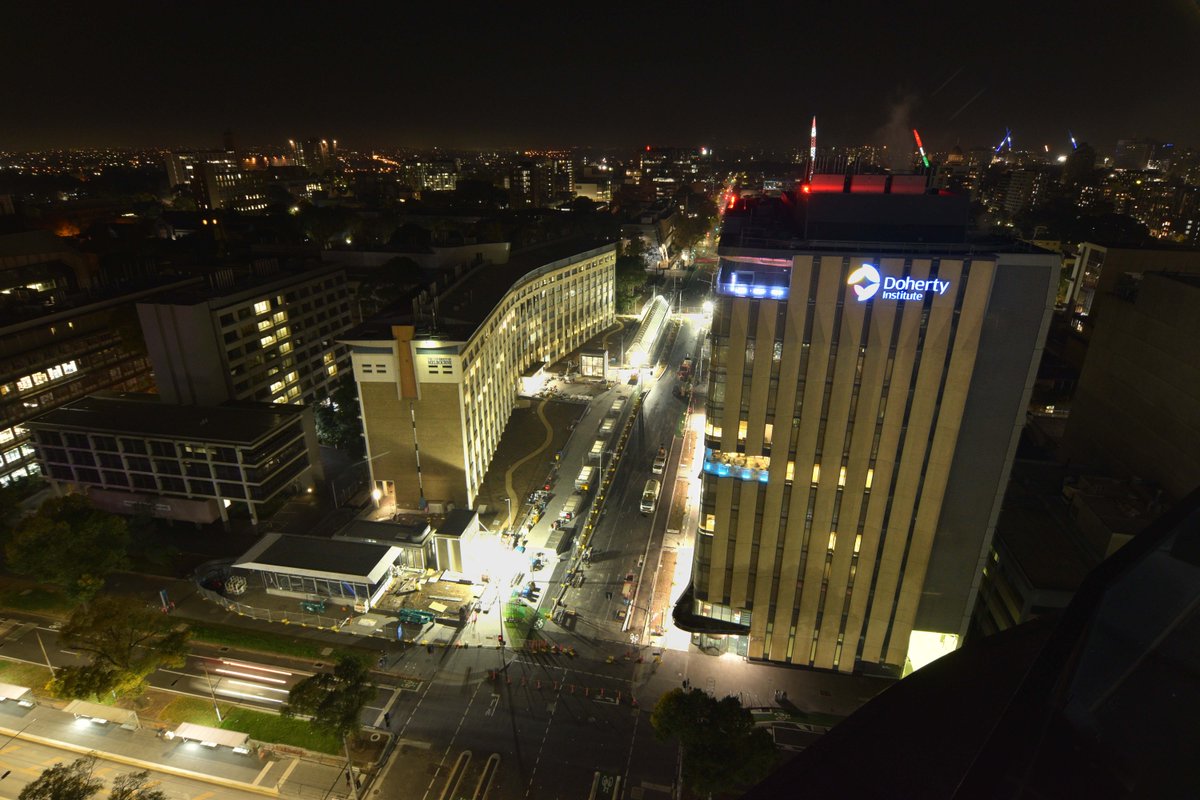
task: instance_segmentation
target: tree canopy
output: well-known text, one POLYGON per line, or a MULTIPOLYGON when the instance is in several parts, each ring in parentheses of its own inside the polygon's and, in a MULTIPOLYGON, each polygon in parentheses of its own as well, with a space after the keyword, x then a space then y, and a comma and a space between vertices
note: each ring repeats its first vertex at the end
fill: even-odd
MULTIPOLYGON (((18 796, 18 800, 89 800, 103 789, 104 781, 93 776, 96 763, 95 757, 88 756, 66 764, 59 762, 43 771, 39 777, 25 786, 18 796)), ((115 778, 107 800, 167 800, 167 795, 161 790, 152 786, 149 771, 123 774, 115 778)))
POLYGON ((162 666, 181 666, 186 658, 189 630, 155 608, 133 598, 114 595, 101 595, 87 605, 78 607, 61 630, 61 638, 71 647, 92 657, 89 665, 61 668, 50 686, 59 696, 83 698, 112 691, 122 694, 140 691, 147 677, 162 666))
POLYGON ((36 514, 18 522, 7 541, 5 551, 9 566, 16 573, 32 575, 41 580, 62 585, 76 598, 86 600, 98 590, 107 574, 126 567, 130 535, 127 523, 122 517, 98 510, 83 495, 70 495, 46 500, 36 514))
POLYGON ((660 740, 678 739, 683 749, 683 781, 696 792, 704 794, 728 792, 752 785, 766 776, 775 764, 776 754, 771 736, 765 729, 755 727, 752 716, 734 696, 718 700, 698 689, 675 689, 661 696, 651 716, 651 723, 660 740))
POLYGON ((320 443, 346 451, 352 457, 360 457, 364 450, 362 425, 359 416, 359 407, 357 397, 357 386, 351 375, 347 374, 339 382, 331 393, 330 404, 317 407, 315 415, 316 431, 320 443))
POLYGON ((374 689, 370 682, 368 669, 365 663, 353 656, 342 656, 336 664, 333 672, 320 672, 296 684, 290 691, 288 701, 281 709, 283 716, 306 716, 310 718, 314 727, 340 737, 355 734, 360 729, 359 715, 362 708, 373 695, 374 689))

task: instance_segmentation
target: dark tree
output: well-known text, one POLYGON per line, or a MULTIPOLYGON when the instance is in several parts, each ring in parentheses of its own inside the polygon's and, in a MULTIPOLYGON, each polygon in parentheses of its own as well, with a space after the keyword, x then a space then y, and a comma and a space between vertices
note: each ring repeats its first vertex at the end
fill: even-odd
POLYGON ((57 763, 42 772, 40 776, 23 788, 18 796, 18 800, 89 800, 103 788, 103 781, 92 776, 96 760, 91 757, 77 759, 69 764, 57 763))
POLYGON ((281 710, 285 717, 306 716, 310 718, 314 727, 340 737, 356 734, 360 727, 359 716, 362 708, 373 695, 374 689, 369 679, 369 673, 365 663, 351 656, 342 656, 332 672, 317 673, 295 685, 290 691, 288 701, 281 710))
POLYGON ((53 690, 62 696, 83 697, 110 691, 122 694, 139 692, 150 674, 164 666, 176 667, 182 665, 187 654, 188 630, 158 610, 130 597, 102 594, 85 606, 78 607, 61 630, 61 638, 73 648, 91 656, 90 665, 62 668, 52 683, 53 690))
POLYGON ((700 794, 715 794, 734 791, 757 783, 770 772, 776 761, 775 745, 766 729, 755 727, 752 716, 734 696, 716 700, 697 688, 689 690, 675 689, 659 698, 651 717, 651 723, 660 740, 678 739, 683 750, 683 782, 700 794))
POLYGON ((98 510, 81 494, 46 500, 36 514, 19 522, 9 538, 5 550, 9 566, 16 572, 64 586, 72 595, 84 600, 92 596, 107 574, 126 567, 130 535, 126 521, 121 517, 98 510))

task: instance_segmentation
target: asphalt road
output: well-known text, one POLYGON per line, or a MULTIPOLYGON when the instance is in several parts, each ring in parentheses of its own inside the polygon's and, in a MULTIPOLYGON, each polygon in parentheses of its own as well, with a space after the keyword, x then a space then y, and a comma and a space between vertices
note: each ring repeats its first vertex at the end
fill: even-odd
MULTIPOLYGON (((0 800, 13 800, 27 784, 33 781, 47 768, 59 762, 70 763, 81 756, 77 753, 23 740, 13 740, 0 748, 0 773, 6 776, 0 780, 0 800)), ((165 793, 169 800, 243 800, 260 799, 263 795, 152 771, 149 776, 151 784, 165 793)), ((139 771, 134 767, 99 759, 93 774, 109 785, 115 777, 139 771)))
POLYGON ((654 740, 647 711, 630 704, 630 668, 582 659, 478 650, 455 653, 452 663, 418 693, 404 694, 393 714, 395 730, 402 743, 378 784, 382 796, 426 800, 451 794, 455 797, 480 798, 491 758, 493 776, 487 800, 525 798, 587 798, 596 771, 626 779, 632 773, 638 784, 669 787, 675 774, 675 747, 654 740), (495 680, 488 678, 488 669, 497 669, 495 680))
MULTIPOLYGON (((290 688, 316 671, 299 669, 282 659, 276 660, 264 655, 251 658, 231 655, 192 653, 179 669, 160 669, 147 679, 151 687, 166 691, 227 702, 276 713, 286 700, 290 688)), ((0 640, 0 657, 44 665, 43 645, 52 665, 56 667, 86 664, 91 659, 70 649, 60 641, 58 630, 23 622, 0 640)), ((363 710, 361 720, 366 726, 381 726, 383 713, 399 694, 399 688, 381 683, 375 689, 375 695, 363 710)))
MULTIPOLYGON (((576 612, 574 632, 580 635, 629 642, 618 613, 627 609, 622 600, 622 586, 627 575, 642 576, 642 560, 655 564, 669 510, 676 465, 670 462, 662 475, 653 475, 650 468, 660 445, 670 449, 681 416, 687 409, 687 401, 673 395, 672 390, 677 383, 675 374, 684 357, 699 353, 699 325, 685 318, 672 347, 660 358, 667 366, 646 396, 615 474, 606 505, 591 538, 592 552, 589 566, 583 570, 583 585, 570 593, 569 608, 576 612), (660 480, 662 488, 655 512, 647 516, 640 511, 640 501, 645 482, 651 478, 660 480)), ((556 571, 555 581, 564 581, 567 565, 563 562, 556 571)), ((647 598, 644 594, 636 602, 644 606, 647 598)))

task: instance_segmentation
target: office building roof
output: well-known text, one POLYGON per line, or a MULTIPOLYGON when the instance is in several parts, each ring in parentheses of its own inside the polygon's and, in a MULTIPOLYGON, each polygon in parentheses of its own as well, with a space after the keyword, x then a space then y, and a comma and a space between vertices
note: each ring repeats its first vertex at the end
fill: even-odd
POLYGON ((160 402, 158 395, 138 393, 98 393, 66 404, 37 417, 27 423, 30 427, 77 431, 85 433, 105 433, 221 444, 251 445, 291 423, 305 410, 300 406, 264 403, 232 403, 209 407, 177 405, 160 402))
POLYGON ((260 571, 275 571, 334 580, 350 580, 374 584, 391 566, 400 552, 398 548, 387 545, 348 540, 286 535, 272 533, 265 536, 232 565, 236 568, 260 571))
POLYGON ((350 342, 393 341, 392 325, 414 325, 418 330, 418 338, 444 338, 454 341, 467 341, 510 289, 521 280, 540 272, 548 272, 562 267, 573 261, 597 255, 616 246, 614 242, 585 238, 572 238, 514 252, 506 264, 485 264, 475 269, 437 298, 436 315, 430 305, 419 317, 410 312, 385 313, 346 333, 340 340, 350 342))

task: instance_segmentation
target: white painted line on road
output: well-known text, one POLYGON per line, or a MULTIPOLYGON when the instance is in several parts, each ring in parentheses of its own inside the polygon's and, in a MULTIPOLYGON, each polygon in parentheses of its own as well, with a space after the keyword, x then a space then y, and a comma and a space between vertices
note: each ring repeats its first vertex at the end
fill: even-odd
POLYGON ((264 686, 261 684, 233 679, 221 679, 229 684, 244 686, 258 689, 262 691, 276 692, 285 694, 289 693, 289 689, 269 686, 264 686))
POLYGON ((265 681, 282 685, 286 684, 287 680, 256 675, 237 671, 218 668, 211 671, 220 674, 229 675, 253 679, 257 681, 265 681))
POLYGON ((225 659, 221 659, 222 664, 265 672, 288 676, 293 676, 295 673, 289 671, 277 669, 240 661, 225 659))
MULTIPOLYGON (((381 727, 381 724, 384 720, 388 710, 396 700, 402 690, 397 687, 393 691, 384 707, 379 709, 379 713, 374 723, 373 722, 374 727, 381 727)), ((367 707, 371 709, 375 707, 367 707)))
MULTIPOLYGON (((263 767, 251 783, 251 785, 258 786, 266 775, 275 764, 272 762, 268 762, 263 767)), ((297 760, 293 758, 293 763, 288 767, 287 774, 295 767, 297 760)))

